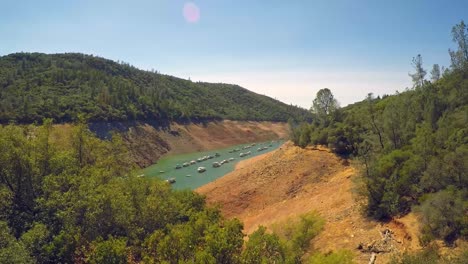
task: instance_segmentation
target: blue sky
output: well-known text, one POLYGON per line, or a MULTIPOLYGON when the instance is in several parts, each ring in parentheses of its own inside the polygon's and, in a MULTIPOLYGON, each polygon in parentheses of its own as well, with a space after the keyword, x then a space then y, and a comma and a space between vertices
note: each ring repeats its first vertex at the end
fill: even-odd
POLYGON ((54 53, 63 52, 81 52, 127 62, 143 69, 155 69, 162 73, 203 81, 233 83, 238 84, 256 92, 308 108, 320 88, 329 87, 342 105, 362 100, 369 91, 378 94, 391 94, 412 85, 407 73, 411 71, 411 58, 420 53, 428 70, 433 63, 449 66, 448 48, 453 47, 450 32, 452 27, 462 19, 468 21, 468 1, 378 0, 361 1, 357 0, 289 1, 243 1, 201 0, 197 1, 161 0, 135 0, 131 1, 113 0, 30 0, 0 0, 0 56, 20 51, 54 53), (199 21, 186 21, 183 14, 184 7, 189 1, 199 9, 199 21))

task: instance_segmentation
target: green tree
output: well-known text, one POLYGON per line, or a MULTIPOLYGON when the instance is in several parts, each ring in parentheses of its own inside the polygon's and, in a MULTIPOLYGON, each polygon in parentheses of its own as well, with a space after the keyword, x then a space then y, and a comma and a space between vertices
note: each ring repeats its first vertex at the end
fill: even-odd
POLYGON ((412 65, 415 71, 416 72, 408 75, 412 78, 413 83, 413 87, 418 88, 423 86, 424 84, 424 80, 426 73, 426 72, 423 68, 423 62, 422 57, 419 53, 416 57, 413 57, 412 61, 412 65))
POLYGON ((450 242, 452 242, 458 238, 460 234, 464 236, 468 235, 468 220, 466 216, 466 213, 468 209, 468 194, 464 191, 458 190, 452 186, 442 191, 429 195, 422 200, 424 200, 418 210, 421 214, 421 218, 423 226, 422 234, 424 234, 423 241, 424 243, 433 238, 440 238, 450 242))
POLYGON ((328 88, 324 88, 319 90, 316 95, 316 97, 313 102, 311 110, 315 115, 319 123, 325 126, 329 124, 330 121, 332 121, 334 113, 339 107, 338 101, 334 97, 332 93, 328 88))
POLYGON ((438 81, 439 80, 441 76, 441 72, 440 68, 438 64, 434 64, 432 69, 430 73, 431 73, 431 81, 434 82, 438 81))
POLYGON ((449 53, 451 58, 452 65, 451 65, 453 69, 460 69, 465 66, 468 61, 468 29, 465 24, 463 20, 460 23, 455 25, 452 29, 452 34, 453 40, 458 46, 456 52, 449 49, 449 53))
POLYGON ((33 259, 30 257, 29 253, 26 248, 21 241, 17 241, 15 237, 11 233, 6 222, 0 221, 0 263, 13 263, 24 264, 35 263, 33 259))
POLYGON ((113 264, 122 264, 127 263, 127 257, 126 239, 122 238, 115 238, 111 237, 107 240, 103 241, 100 239, 92 242, 90 246, 91 250, 87 254, 86 262, 94 264, 106 263, 113 264))
POLYGON ((266 228, 261 225, 258 229, 249 236, 249 240, 246 242, 245 249, 242 253, 242 262, 248 264, 254 264, 260 263, 264 264, 269 263, 285 263, 286 257, 286 253, 284 247, 280 241, 279 237, 274 234, 270 234, 266 232, 266 228))
POLYGON ((367 96, 365 101, 366 103, 367 112, 371 126, 373 131, 378 137, 379 143, 381 147, 381 149, 384 149, 383 134, 383 130, 382 126, 379 122, 378 116, 378 112, 376 108, 374 100, 376 100, 375 99, 372 93, 369 93, 367 96))

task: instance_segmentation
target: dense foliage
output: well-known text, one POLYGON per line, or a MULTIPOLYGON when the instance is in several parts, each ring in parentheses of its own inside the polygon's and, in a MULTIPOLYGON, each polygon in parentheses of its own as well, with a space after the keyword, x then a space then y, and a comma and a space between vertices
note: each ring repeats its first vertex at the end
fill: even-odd
POLYGON ((21 123, 41 122, 43 118, 52 118, 57 122, 65 122, 76 121, 79 114, 85 114, 90 121, 120 121, 153 119, 161 122, 172 121, 195 121, 216 119, 286 121, 291 118, 296 119, 306 119, 310 117, 309 113, 304 109, 282 103, 269 97, 257 94, 236 85, 195 82, 148 71, 143 71, 124 63, 118 63, 102 58, 81 54, 72 53, 64 54, 18 53, 0 57, 0 123, 7 123, 12 120, 21 123))
MULTIPOLYGON (((432 81, 424 80, 425 71, 422 67, 422 59, 420 55, 413 60, 416 73, 411 75, 414 82, 414 88, 398 94, 375 99, 371 94, 363 101, 329 113, 325 122, 320 118, 316 118, 314 123, 310 124, 303 123, 296 126, 293 137, 295 143, 301 146, 322 144, 330 146, 338 155, 358 157, 363 162, 368 201, 367 213, 376 219, 386 219, 407 213, 415 207, 420 211, 424 227, 422 241, 427 242, 434 238, 440 238, 450 241, 468 235, 468 161, 468 52, 456 52, 456 63, 449 70, 445 70, 443 76, 439 76, 438 66, 433 68, 432 81)), ((459 49, 468 49, 465 45, 459 49)))
POLYGON ((100 140, 91 133, 83 121, 75 125, 52 126, 51 120, 45 120, 41 126, 30 125, 24 126, 12 125, 0 126, 0 209, 0 263, 271 263, 273 259, 278 263, 300 263, 303 255, 311 240, 321 229, 322 221, 314 214, 304 216, 293 225, 288 224, 288 237, 269 233, 262 227, 250 235, 248 242, 244 243, 243 224, 236 219, 225 220, 217 209, 207 207, 203 197, 191 191, 173 191, 169 184, 156 179, 149 179, 135 176, 125 148, 117 134, 109 141, 100 140))
POLYGON ((467 263, 468 259, 468 251, 465 251, 458 253, 445 256, 440 255, 436 246, 431 246, 421 250, 423 251, 410 253, 406 252, 401 255, 397 255, 393 257, 389 263, 392 264, 460 264, 467 263))

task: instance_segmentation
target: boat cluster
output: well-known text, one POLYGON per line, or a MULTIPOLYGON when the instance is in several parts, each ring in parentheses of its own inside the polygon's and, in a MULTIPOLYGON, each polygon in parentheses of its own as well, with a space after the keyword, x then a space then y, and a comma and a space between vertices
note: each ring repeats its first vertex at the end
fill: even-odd
POLYGON ((227 151, 230 153, 240 152, 238 151, 249 149, 257 145, 255 144, 257 143, 252 143, 252 144, 244 146, 240 149, 241 148, 237 148, 227 151))
MULTIPOLYGON (((212 155, 208 155, 198 158, 198 159, 185 162, 181 165, 180 163, 176 165, 175 169, 180 169, 184 167, 188 167, 197 163, 198 163, 221 156, 219 153, 216 153, 212 155)), ((220 161, 212 162, 212 168, 218 168, 227 163, 234 161, 236 159, 233 157, 220 161)), ((246 150, 256 146, 256 143, 252 143, 252 144, 244 146, 241 148, 236 148, 228 151, 229 153, 233 153, 238 152, 242 150, 246 150)), ((272 140, 270 144, 266 143, 264 146, 260 146, 256 151, 262 151, 267 149, 272 146, 272 144, 276 142, 272 140)), ((246 151, 248 152, 243 152, 239 153, 239 157, 245 157, 251 155, 251 151, 246 151)), ((197 170, 200 174, 207 170, 206 167, 198 167, 197 170)), ((165 181, 171 184, 176 182, 176 178, 170 178, 165 181)), ((190 177, 192 175, 186 175, 186 177, 190 177)))
POLYGON ((262 146, 264 147, 260 147, 256 150, 260 152, 261 151, 265 150, 269 148, 269 146, 262 146))
POLYGON ((251 153, 251 151, 247 151, 249 152, 242 152, 238 155, 241 157, 244 157, 250 155, 251 153))
POLYGON ((227 159, 217 162, 213 162, 212 166, 215 168, 221 167, 223 164, 231 162, 235 160, 236 159, 232 157, 228 159, 227 159))
POLYGON ((212 155, 202 156, 204 157, 199 157, 196 161, 194 160, 189 161, 185 162, 181 165, 180 164, 176 164, 175 169, 181 169, 183 167, 187 167, 193 165, 197 163, 205 161, 209 159, 212 159, 216 157, 218 157, 221 155, 218 153, 216 153, 212 155))

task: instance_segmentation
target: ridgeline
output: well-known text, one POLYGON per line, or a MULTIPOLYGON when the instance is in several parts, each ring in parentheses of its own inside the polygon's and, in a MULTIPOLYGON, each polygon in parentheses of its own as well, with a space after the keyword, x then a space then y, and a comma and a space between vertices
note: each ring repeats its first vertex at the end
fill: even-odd
POLYGON ((232 120, 271 121, 305 120, 310 118, 310 114, 307 110, 281 102, 266 96, 260 95, 236 85, 217 83, 194 82, 155 72, 140 70, 126 63, 120 63, 98 57, 76 53, 54 54, 30 53, 17 53, 0 57, 0 123, 12 122, 23 123, 41 122, 45 118, 51 118, 60 123, 76 121, 81 114, 91 121, 115 121, 156 120, 161 123, 174 121, 179 122, 193 122, 228 119, 232 120))

